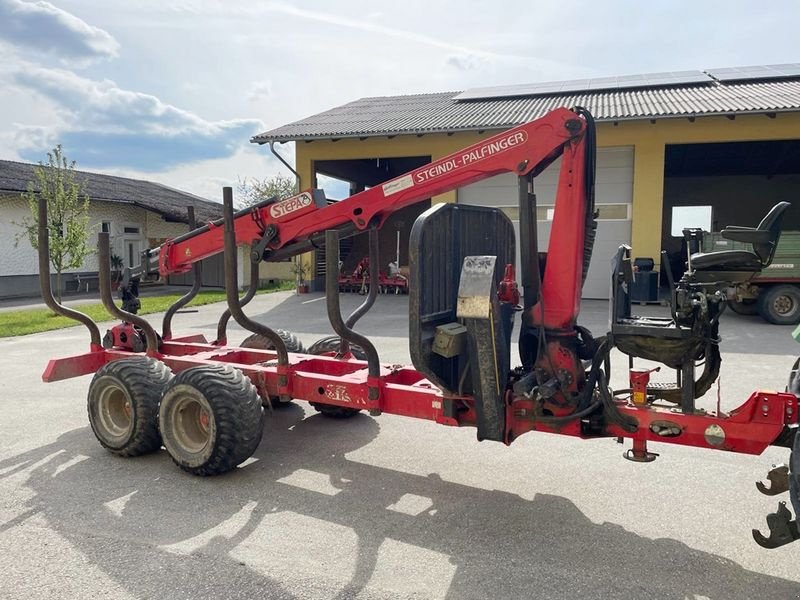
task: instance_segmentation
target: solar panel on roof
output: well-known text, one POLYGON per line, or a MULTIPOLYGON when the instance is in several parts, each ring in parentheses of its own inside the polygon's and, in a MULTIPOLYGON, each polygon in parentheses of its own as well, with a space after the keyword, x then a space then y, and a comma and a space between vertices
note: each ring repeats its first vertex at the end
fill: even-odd
POLYGON ((711 69, 705 71, 710 75, 721 82, 755 79, 776 79, 794 77, 800 76, 800 63, 789 63, 785 64, 741 67, 734 67, 711 69))
POLYGON ((712 83, 711 79, 707 74, 700 71, 680 71, 659 73, 571 80, 565 81, 491 87, 469 89, 453 98, 458 101, 508 97, 531 96, 604 90, 629 89, 631 88, 712 83))

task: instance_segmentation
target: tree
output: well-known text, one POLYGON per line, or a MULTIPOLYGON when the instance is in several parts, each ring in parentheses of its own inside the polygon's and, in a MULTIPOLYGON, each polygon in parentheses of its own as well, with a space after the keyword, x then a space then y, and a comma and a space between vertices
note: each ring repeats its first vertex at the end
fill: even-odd
POLYGON ((90 232, 89 225, 89 198, 85 193, 82 185, 75 180, 75 161, 68 161, 60 144, 47 154, 48 164, 40 163, 34 170, 34 181, 28 182, 27 191, 21 194, 28 204, 32 215, 15 224, 23 230, 16 236, 15 244, 19 243, 20 239, 27 238, 33 248, 38 250, 38 197, 46 198, 48 210, 49 246, 49 259, 57 277, 56 289, 59 302, 61 301, 62 285, 62 272, 67 269, 80 267, 86 258, 92 251, 87 243, 90 232))
POLYGON ((265 199, 275 196, 279 198, 285 198, 298 193, 297 181, 294 177, 278 174, 261 180, 256 179, 240 178, 237 186, 237 190, 240 203, 246 206, 251 206, 265 199))

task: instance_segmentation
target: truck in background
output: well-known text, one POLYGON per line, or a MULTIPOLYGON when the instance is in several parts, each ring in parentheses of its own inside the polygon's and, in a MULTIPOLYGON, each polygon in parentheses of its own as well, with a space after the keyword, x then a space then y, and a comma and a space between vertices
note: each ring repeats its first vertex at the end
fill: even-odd
MULTIPOLYGON (((744 315, 758 315, 768 322, 779 325, 795 325, 800 323, 800 231, 782 231, 773 261, 763 272, 750 281, 739 284, 729 290, 729 305, 734 312, 744 315)), ((750 250, 750 244, 725 239, 719 232, 705 233, 703 240, 703 251, 708 252, 724 250, 750 250)))

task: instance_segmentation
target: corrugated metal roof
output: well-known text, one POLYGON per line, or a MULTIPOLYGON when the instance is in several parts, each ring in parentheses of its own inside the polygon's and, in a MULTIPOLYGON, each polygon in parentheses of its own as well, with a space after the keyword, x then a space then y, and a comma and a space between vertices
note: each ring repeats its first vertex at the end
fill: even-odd
POLYGON ((460 92, 364 98, 254 136, 251 141, 259 143, 322 139, 450 132, 458 131, 504 129, 538 118, 556 107, 585 106, 600 121, 611 121, 749 113, 800 111, 800 78, 794 80, 728 83, 718 83, 672 87, 577 93, 528 97, 459 101, 453 100, 460 92))
MULTIPOLYGON (((130 204, 161 214, 166 220, 187 223, 188 219, 186 208, 190 205, 195 206, 195 215, 198 222, 210 221, 222 216, 222 204, 209 201, 194 195, 158 183, 75 170, 75 181, 82 185, 87 196, 92 200, 119 203, 130 204)), ((34 172, 38 165, 13 161, 0 160, 0 198, 11 195, 16 196, 28 189, 29 182, 35 185, 36 178, 34 172)))

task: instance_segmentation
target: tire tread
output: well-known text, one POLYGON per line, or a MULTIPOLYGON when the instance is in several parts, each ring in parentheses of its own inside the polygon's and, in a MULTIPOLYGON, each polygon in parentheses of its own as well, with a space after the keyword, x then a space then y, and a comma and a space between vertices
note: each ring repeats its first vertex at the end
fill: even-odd
POLYGON ((221 474, 231 470, 248 458, 254 453, 261 441, 263 432, 262 416, 263 412, 261 400, 254 385, 241 371, 222 364, 193 367, 179 373, 172 381, 166 390, 165 395, 175 385, 188 385, 200 391, 212 407, 217 434, 214 450, 206 463, 197 467, 192 467, 170 452, 173 461, 182 469, 195 475, 206 476, 221 474))
MULTIPOLYGON (((296 335, 289 331, 281 329, 276 329, 275 331, 285 343, 288 352, 297 353, 305 353, 306 349, 302 343, 296 335)), ((244 339, 239 347, 247 348, 269 350, 274 349, 274 345, 267 337, 260 334, 253 334, 244 339)))
POLYGON ((140 356, 114 360, 104 365, 96 372, 90 385, 87 406, 91 426, 100 444, 112 453, 124 457, 132 457, 156 451, 161 447, 162 441, 158 425, 158 414, 160 402, 163 392, 172 378, 172 373, 164 363, 149 357, 140 356), (132 435, 123 448, 115 448, 109 445, 98 436, 92 421, 91 398, 93 387, 98 379, 106 376, 114 377, 126 388, 134 405, 135 422, 132 435))

